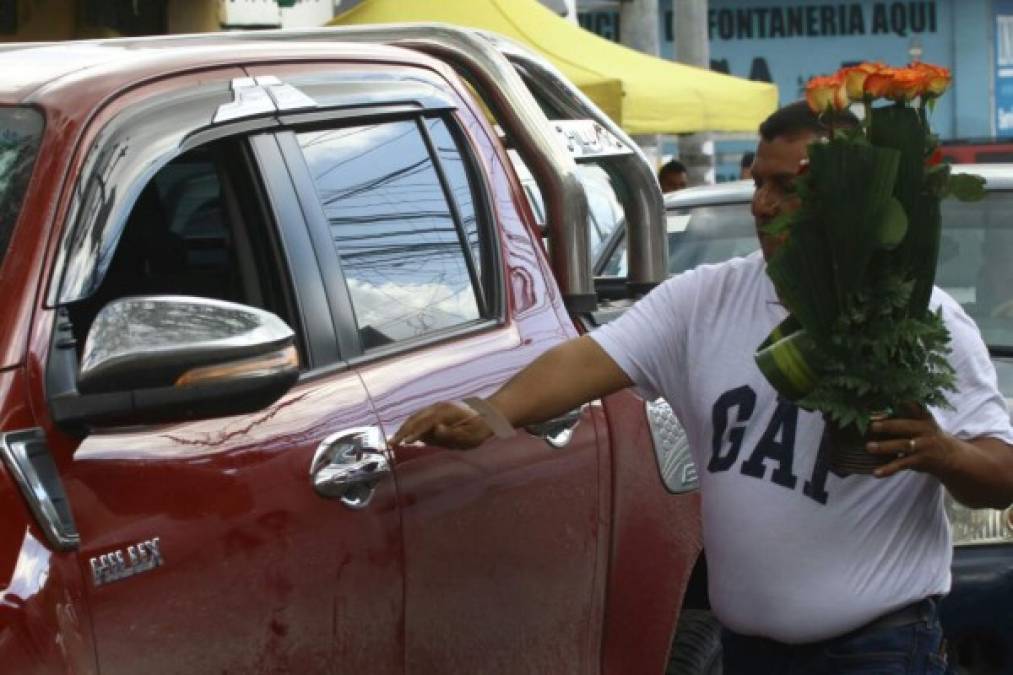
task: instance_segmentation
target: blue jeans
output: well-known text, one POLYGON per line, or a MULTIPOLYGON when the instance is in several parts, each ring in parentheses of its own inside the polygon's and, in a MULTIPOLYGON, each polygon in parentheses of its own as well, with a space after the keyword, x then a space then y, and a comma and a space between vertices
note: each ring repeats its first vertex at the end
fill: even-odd
POLYGON ((741 635, 725 630, 722 636, 725 675, 942 675, 948 672, 943 637, 938 615, 938 602, 932 598, 921 601, 918 606, 920 618, 906 625, 878 626, 874 623, 839 637, 813 643, 790 645, 767 639, 741 635))

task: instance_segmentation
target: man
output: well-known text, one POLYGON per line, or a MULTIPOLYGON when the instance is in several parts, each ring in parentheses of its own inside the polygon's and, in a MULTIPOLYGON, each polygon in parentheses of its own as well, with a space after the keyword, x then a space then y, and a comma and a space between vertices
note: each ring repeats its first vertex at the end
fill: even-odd
POLYGON ((740 162, 740 169, 739 180, 747 180, 752 178, 752 167, 755 157, 755 153, 751 151, 746 151, 742 156, 740 162))
POLYGON ((497 433, 556 416, 582 403, 635 384, 649 397, 664 395, 684 425, 700 475, 704 535, 712 608, 724 627, 725 673, 797 673, 878 672, 942 673, 946 664, 935 602, 950 589, 951 540, 941 501, 942 487, 968 506, 1003 508, 1013 501, 1013 433, 988 354, 973 323, 953 300, 937 290, 932 303, 941 307, 951 335, 959 392, 951 396, 952 410, 911 409, 905 417, 876 423, 877 440, 868 449, 894 458, 874 476, 839 476, 829 471, 821 456, 823 419, 780 399, 753 362, 754 349, 785 316, 763 264, 781 243, 759 229, 778 215, 800 206, 792 185, 809 144, 827 133, 803 102, 779 110, 764 122, 752 170, 756 189, 752 205, 762 251, 718 265, 706 265, 666 281, 614 322, 546 352, 475 409, 455 403, 438 404, 409 418, 391 442, 424 441, 448 447, 471 448, 497 433))
POLYGON ((688 180, 686 167, 679 161, 673 159, 662 166, 658 174, 659 183, 663 193, 672 192, 686 188, 688 184, 688 180))

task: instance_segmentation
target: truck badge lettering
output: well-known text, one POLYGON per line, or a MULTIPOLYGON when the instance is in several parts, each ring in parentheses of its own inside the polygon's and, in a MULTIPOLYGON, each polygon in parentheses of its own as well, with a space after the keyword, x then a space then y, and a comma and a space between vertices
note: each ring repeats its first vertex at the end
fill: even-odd
POLYGON ((96 587, 142 573, 163 565, 164 561, 160 550, 160 538, 156 537, 126 547, 126 553, 120 549, 91 558, 90 563, 93 575, 93 582, 96 587))

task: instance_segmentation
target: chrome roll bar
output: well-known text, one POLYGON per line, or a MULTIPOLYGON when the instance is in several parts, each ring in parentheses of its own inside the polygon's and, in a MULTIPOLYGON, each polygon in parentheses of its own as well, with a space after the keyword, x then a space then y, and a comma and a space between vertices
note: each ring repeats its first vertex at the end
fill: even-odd
POLYGON ((634 294, 644 294, 667 277, 667 237, 664 202, 652 165, 640 147, 609 117, 578 88, 571 83, 550 63, 514 41, 494 33, 482 32, 520 71, 526 84, 559 115, 573 119, 591 119, 620 139, 634 153, 617 157, 611 160, 625 178, 631 193, 630 199, 624 202, 626 210, 628 269, 628 285, 634 294))

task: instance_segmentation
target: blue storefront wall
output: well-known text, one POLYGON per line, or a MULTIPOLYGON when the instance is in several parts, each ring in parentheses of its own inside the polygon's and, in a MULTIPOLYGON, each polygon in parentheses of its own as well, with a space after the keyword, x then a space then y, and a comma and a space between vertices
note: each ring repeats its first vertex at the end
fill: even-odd
MULTIPOLYGON (((991 88, 1000 71, 993 56, 998 9, 988 0, 929 0, 898 2, 836 2, 832 0, 709 0, 708 15, 712 67, 742 77, 777 83, 782 104, 799 98, 809 76, 831 73, 842 66, 871 59, 901 66, 917 55, 921 60, 951 68, 955 76, 953 90, 939 101, 932 118, 933 126, 943 139, 994 136, 995 117, 991 88)), ((619 27, 617 11, 580 13, 581 25, 607 38, 617 40, 619 27)), ((662 56, 672 58, 671 0, 659 0, 659 22, 662 56)), ((1013 62, 1009 68, 1010 118, 1013 123, 1013 62)), ((994 0, 1008 6, 1013 16, 1013 0, 994 0)))

